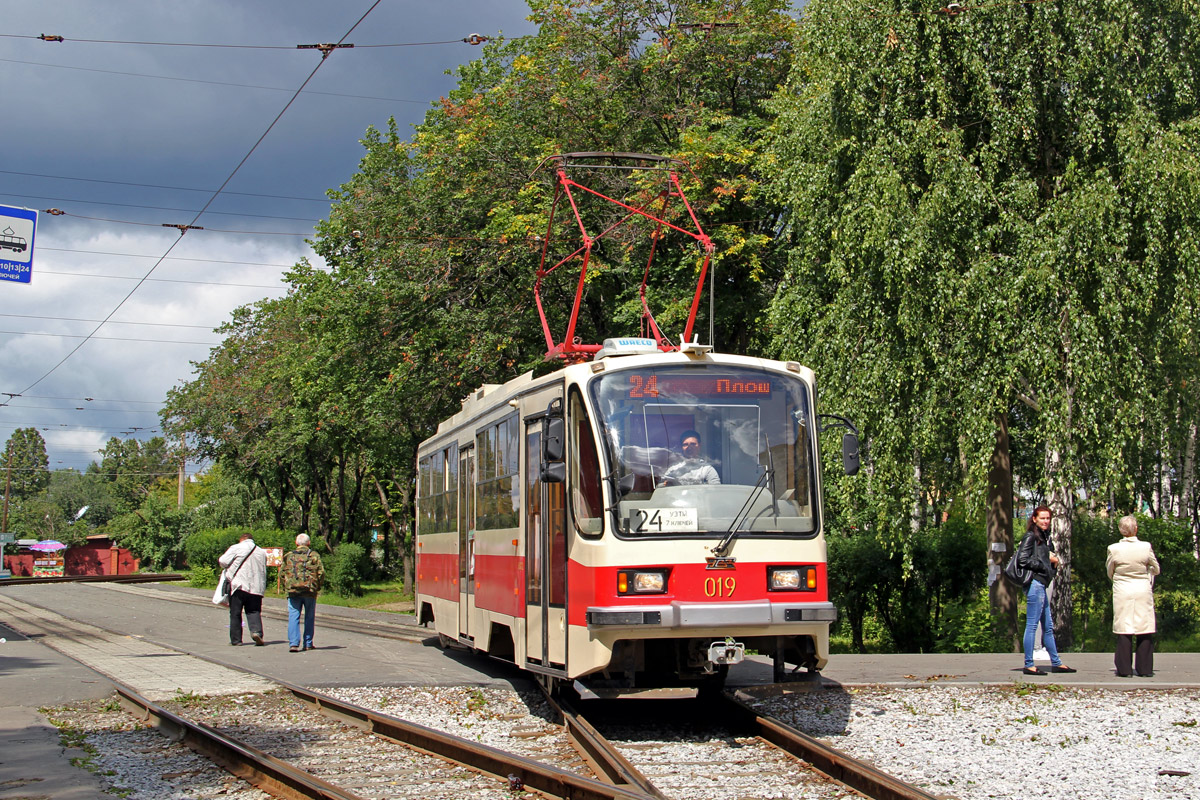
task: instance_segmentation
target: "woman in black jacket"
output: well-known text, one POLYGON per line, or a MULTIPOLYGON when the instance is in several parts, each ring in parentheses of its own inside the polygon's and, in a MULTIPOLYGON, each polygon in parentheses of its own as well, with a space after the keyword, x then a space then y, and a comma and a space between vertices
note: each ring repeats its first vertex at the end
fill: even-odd
POLYGON ((1055 553, 1050 537, 1051 510, 1045 506, 1039 506, 1032 514, 1018 553, 1018 566, 1031 571, 1033 578, 1027 587, 1026 625, 1023 642, 1024 652, 1024 675, 1044 675, 1048 673, 1034 665, 1033 655, 1036 629, 1040 621, 1043 628, 1043 643, 1051 659, 1051 673, 1073 673, 1077 671, 1062 664, 1055 642, 1052 616, 1047 597, 1047 588, 1054 578, 1059 560, 1055 553))

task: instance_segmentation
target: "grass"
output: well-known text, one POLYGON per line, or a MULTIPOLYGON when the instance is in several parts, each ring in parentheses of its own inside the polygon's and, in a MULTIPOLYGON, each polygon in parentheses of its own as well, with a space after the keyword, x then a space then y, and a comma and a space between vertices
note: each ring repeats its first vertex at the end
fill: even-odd
MULTIPOLYGON (((401 591, 400 581, 394 579, 374 582, 364 582, 361 586, 363 594, 359 596, 343 597, 327 589, 322 591, 318 598, 318 604, 402 613, 411 608, 413 601, 413 594, 401 591)), ((269 574, 273 577, 268 582, 265 597, 280 599, 287 597, 276 585, 273 568, 269 574)), ((200 588, 215 589, 215 573, 207 585, 200 584, 200 588)), ((194 586, 199 584, 190 583, 194 586)))
MULTIPOLYGON (((1111 626, 1105 627, 1097 625, 1084 626, 1077 624, 1075 628, 1075 643, 1070 647, 1064 648, 1060 643, 1059 651, 1064 653, 1091 652, 1112 653, 1115 647, 1115 637, 1111 632, 1111 626)), ((1154 652, 1159 653, 1200 653, 1200 633, 1172 632, 1163 633, 1160 626, 1160 632, 1154 637, 1154 652)), ((882 627, 869 618, 864 628, 865 655, 884 654, 899 652, 893 648, 882 627)), ((837 633, 831 633, 829 643, 831 654, 859 655, 853 644, 847 624, 841 624, 837 633)), ((1023 607, 1018 616, 1018 635, 1023 634, 1025 619, 1023 607)))
MULTIPOLYGON (((402 592, 398 580, 376 582, 362 583, 362 596, 343 597, 329 590, 322 591, 318 597, 318 604, 355 608, 361 608, 404 613, 400 606, 412 607, 413 594, 402 592)), ((272 584, 267 587, 266 597, 282 598, 287 596, 272 584)))

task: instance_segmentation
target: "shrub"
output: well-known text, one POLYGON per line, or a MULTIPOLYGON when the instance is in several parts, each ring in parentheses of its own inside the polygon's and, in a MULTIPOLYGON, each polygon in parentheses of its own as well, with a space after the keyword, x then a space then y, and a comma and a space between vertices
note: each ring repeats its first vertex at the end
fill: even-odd
POLYGON ((1160 634, 1173 637, 1181 637, 1200 632, 1200 599, 1190 592, 1178 591, 1155 592, 1156 616, 1157 629, 1160 634))
POLYGON ((362 596, 362 582, 370 567, 365 549, 361 545, 351 542, 344 542, 337 547, 326 567, 326 579, 331 590, 343 597, 362 596))
POLYGON ((189 586, 196 588, 215 588, 217 581, 217 571, 214 567, 203 565, 192 569, 189 578, 189 586))
POLYGON ((1011 649, 1012 642, 995 630, 991 623, 992 615, 990 604, 989 590, 985 587, 972 597, 949 602, 943 610, 937 648, 938 652, 983 653, 1005 652, 1011 649))
MULTIPOLYGON (((259 547, 280 547, 286 551, 294 548, 294 533, 276 529, 255 529, 240 527, 227 528, 198 530, 192 533, 184 540, 182 548, 193 574, 192 585, 215 587, 220 568, 217 561, 229 547, 237 543, 242 533, 248 531, 259 547), (205 569, 212 572, 211 582, 204 584, 194 584, 198 570, 203 576, 205 569)), ((271 566, 267 571, 267 585, 268 591, 277 584, 277 569, 271 566)))

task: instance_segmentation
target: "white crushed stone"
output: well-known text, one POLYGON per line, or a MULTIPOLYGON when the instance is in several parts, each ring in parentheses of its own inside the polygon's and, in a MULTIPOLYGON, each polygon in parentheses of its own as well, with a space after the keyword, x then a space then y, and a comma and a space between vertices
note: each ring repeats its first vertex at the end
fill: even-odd
POLYGON ((155 729, 144 725, 111 701, 98 700, 45 710, 49 719, 67 736, 84 735, 83 746, 88 755, 79 766, 98 774, 108 793, 116 797, 128 797, 142 800, 271 800, 271 796, 236 778, 205 757, 194 752, 182 744, 172 742, 155 729))
POLYGON ((1107 691, 1017 684, 1012 687, 970 687, 932 686, 918 689, 876 688, 804 692, 755 700, 756 707, 852 755, 925 790, 966 800, 993 798, 1054 798, 1058 800, 1162 800, 1200 797, 1200 689, 1107 691), (1165 770, 1190 773, 1182 776, 1159 774, 1165 770))
MULTIPOLYGON (((1200 797, 1200 689, 1106 691, 1019 685, 1008 687, 965 687, 938 685, 915 689, 888 687, 803 692, 760 698, 754 704, 763 711, 934 794, 963 800, 1051 798, 1066 800, 1179 800, 1200 797), (1190 774, 1161 776, 1163 769, 1190 774)), ((132 716, 100 701, 54 710, 48 715, 86 734, 91 767, 118 793, 144 800, 208 799, 265 800, 266 796, 180 745, 172 744, 154 730, 142 728, 132 716)), ((343 700, 512 752, 565 766, 560 731, 540 695, 503 689, 466 687, 363 687, 328 691, 343 700)), ((714 798, 733 785, 719 780, 722 770, 712 770, 711 790, 700 793, 712 762, 711 743, 662 739, 647 729, 638 743, 624 743, 672 795, 714 798)), ((755 743, 736 741, 749 770, 763 767, 752 755, 755 743)), ((727 780, 744 770, 736 752, 724 755, 727 780)), ((764 785, 762 794, 741 794, 741 798, 784 796, 764 785)), ((797 787, 795 796, 823 796, 797 787)))

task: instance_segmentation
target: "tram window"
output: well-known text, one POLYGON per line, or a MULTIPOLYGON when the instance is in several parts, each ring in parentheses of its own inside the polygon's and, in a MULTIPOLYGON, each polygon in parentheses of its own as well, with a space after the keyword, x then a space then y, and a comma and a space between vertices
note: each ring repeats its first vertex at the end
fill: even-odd
POLYGON ((456 530, 457 520, 457 442, 448 448, 421 459, 419 463, 418 522, 420 533, 436 533, 456 530))
MULTIPOLYGON (((541 605, 542 571, 542 549, 539 544, 542 520, 540 483, 538 470, 531 468, 526 470, 525 488, 526 498, 526 585, 525 589, 526 603, 530 605, 541 605)), ((526 437, 527 453, 540 453, 540 432, 535 429, 528 432, 526 437)))
POLYGON ((480 530, 514 528, 518 526, 520 506, 519 463, 518 457, 519 447, 517 417, 513 416, 478 431, 476 437, 476 447, 478 452, 476 528, 480 530))
POLYGON ((580 394, 576 390, 571 394, 570 415, 569 477, 571 489, 571 504, 574 523, 579 532, 586 535, 599 535, 602 530, 602 508, 599 462, 589 416, 580 394))
POLYGON ((455 442, 443 452, 446 479, 443 485, 443 514, 442 531, 457 531, 458 514, 457 509, 458 465, 458 446, 455 442))
POLYGON ((429 457, 420 458, 418 465, 417 519, 418 534, 424 534, 431 533, 430 522, 431 518, 430 509, 431 461, 429 457))

